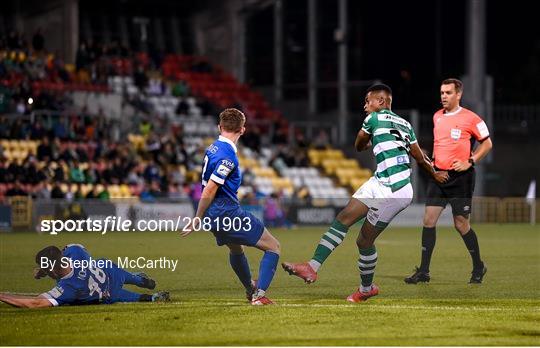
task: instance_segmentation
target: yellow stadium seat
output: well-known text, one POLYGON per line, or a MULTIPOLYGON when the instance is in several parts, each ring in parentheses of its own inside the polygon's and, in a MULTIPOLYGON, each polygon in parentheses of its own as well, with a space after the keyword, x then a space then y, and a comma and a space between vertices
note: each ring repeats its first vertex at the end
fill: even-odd
POLYGON ((68 72, 73 73, 75 72, 75 65, 73 64, 69 64, 69 63, 64 65, 65 68, 68 72))
POLYGON ((8 140, 9 144, 8 146, 12 151, 19 148, 19 142, 16 140, 8 140))
POLYGON ((122 198, 128 198, 132 197, 130 190, 128 185, 123 184, 123 185, 120 186, 120 191, 122 198))
POLYGON ((8 140, 4 139, 3 139, 1 140, 0 141, 0 145, 4 150, 8 150, 10 146, 10 142, 8 140))
POLYGON ((268 177, 272 178, 273 177, 277 177, 277 175, 273 168, 267 167, 254 167, 256 168, 252 168, 254 175, 262 177, 268 177))

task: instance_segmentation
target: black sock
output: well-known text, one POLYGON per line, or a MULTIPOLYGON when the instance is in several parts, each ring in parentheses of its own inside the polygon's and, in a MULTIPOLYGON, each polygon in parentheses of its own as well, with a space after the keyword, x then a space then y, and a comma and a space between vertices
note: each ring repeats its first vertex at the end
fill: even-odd
POLYGON ((421 261, 420 270, 424 272, 429 273, 429 269, 432 253, 435 245, 436 239, 436 227, 423 227, 422 234, 422 246, 421 261))
POLYGON ((475 233, 472 228, 464 235, 462 235, 463 240, 471 256, 473 264, 473 269, 478 269, 483 268, 483 263, 481 260, 479 246, 477 237, 475 233))
POLYGON ((152 302, 152 295, 146 294, 141 294, 139 300, 139 302, 152 302))

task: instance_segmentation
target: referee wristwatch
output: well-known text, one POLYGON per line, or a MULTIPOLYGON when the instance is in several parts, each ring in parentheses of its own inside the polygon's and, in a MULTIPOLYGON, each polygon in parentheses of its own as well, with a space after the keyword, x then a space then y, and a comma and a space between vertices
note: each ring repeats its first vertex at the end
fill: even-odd
POLYGON ((475 165, 475 161, 473 157, 470 157, 468 160, 468 161, 471 165, 471 167, 474 167, 475 165))

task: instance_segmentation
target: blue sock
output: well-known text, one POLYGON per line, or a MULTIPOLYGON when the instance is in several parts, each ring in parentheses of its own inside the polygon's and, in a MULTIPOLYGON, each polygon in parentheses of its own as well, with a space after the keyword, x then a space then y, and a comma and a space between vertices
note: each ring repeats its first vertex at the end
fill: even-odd
POLYGON ((233 269, 243 285, 247 289, 251 289, 251 274, 248 261, 244 253, 240 254, 233 254, 231 253, 229 258, 231 267, 233 269))
POLYGON ((115 291, 115 292, 111 297, 110 301, 111 303, 122 302, 136 302, 140 301, 143 296, 143 295, 129 291, 124 289, 122 289, 115 291))
POLYGON ((271 251, 266 251, 260 263, 259 275, 258 284, 258 289, 266 291, 270 285, 276 270, 277 264, 279 259, 279 255, 271 251))

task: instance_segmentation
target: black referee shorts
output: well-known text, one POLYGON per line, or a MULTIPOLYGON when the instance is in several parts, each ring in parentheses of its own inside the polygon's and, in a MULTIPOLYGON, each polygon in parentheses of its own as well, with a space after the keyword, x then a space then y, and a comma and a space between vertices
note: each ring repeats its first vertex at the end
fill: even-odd
POLYGON ((475 185, 475 173, 474 168, 470 168, 469 170, 462 172, 453 171, 453 170, 448 171, 449 179, 445 184, 439 184, 431 178, 429 180, 427 190, 427 197, 426 206, 439 206, 444 208, 449 202, 452 209, 452 213, 454 216, 459 215, 467 217, 471 213, 472 198, 475 185))

